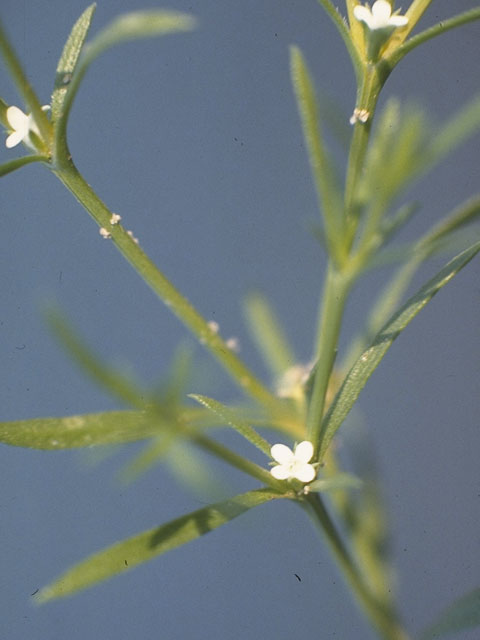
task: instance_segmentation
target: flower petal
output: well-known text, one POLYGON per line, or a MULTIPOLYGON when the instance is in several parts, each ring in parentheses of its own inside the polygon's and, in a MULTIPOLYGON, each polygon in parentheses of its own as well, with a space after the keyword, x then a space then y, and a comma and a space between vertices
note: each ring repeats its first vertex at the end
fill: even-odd
POLYGON ((316 471, 314 467, 310 464, 306 464, 295 470, 294 477, 300 481, 306 483, 310 482, 314 479, 316 475, 316 471))
POLYGON ((7 138, 5 143, 7 148, 12 148, 19 144, 22 140, 24 136, 23 137, 23 132, 19 131, 14 131, 14 132, 10 134, 7 138))
POLYGON ((392 26, 399 27, 404 26, 408 23, 408 19, 406 16, 394 15, 390 18, 389 22, 392 26))
POLYGON ((314 449, 313 444, 309 441, 303 441, 296 446, 295 451, 295 459, 301 462, 308 463, 312 458, 314 453, 314 449))
POLYGON ((369 23, 371 19, 371 14, 370 10, 363 6, 359 5, 356 5, 353 10, 354 16, 358 21, 365 22, 370 27, 369 23))
POLYGON ((294 458, 294 454, 291 449, 287 446, 283 444, 276 444, 271 447, 271 454, 274 460, 281 464, 281 465, 288 464, 292 462, 294 458))
POLYGON ((273 477, 279 480, 285 480, 292 476, 290 476, 290 470, 288 466, 284 465, 278 465, 273 467, 270 471, 273 477))
POLYGON ((377 24, 381 23, 388 24, 391 14, 391 7, 390 3, 385 0, 377 0, 374 4, 371 10, 374 19, 377 24))
POLYGON ((23 134, 26 134, 28 130, 28 117, 22 110, 15 106, 9 106, 6 111, 6 118, 10 127, 16 131, 22 131, 23 134))

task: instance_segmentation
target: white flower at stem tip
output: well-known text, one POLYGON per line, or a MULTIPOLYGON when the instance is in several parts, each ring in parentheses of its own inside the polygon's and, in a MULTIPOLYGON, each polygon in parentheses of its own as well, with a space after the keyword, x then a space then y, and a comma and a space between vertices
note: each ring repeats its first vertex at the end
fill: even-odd
POLYGON ((402 16, 395 14, 392 15, 392 8, 390 4, 387 0, 376 0, 370 10, 368 3, 366 7, 359 4, 353 8, 353 12, 355 17, 358 21, 362 22, 372 31, 384 29, 392 29, 404 26, 409 22, 407 16, 402 16))
POLYGON ((312 443, 308 441, 304 441, 295 446, 294 451, 284 444, 274 444, 271 449, 271 454, 273 458, 278 464, 271 469, 271 473, 273 477, 279 480, 284 480, 294 478, 304 483, 309 483, 315 478, 316 474, 315 467, 309 463, 313 456, 314 452, 314 448, 312 443))
MULTIPOLYGON (((19 108, 15 106, 9 106, 6 111, 6 119, 12 131, 6 140, 6 148, 12 148, 22 142, 33 150, 37 150, 30 138, 30 133, 32 132, 40 138, 40 132, 33 118, 32 114, 26 114, 19 108)), ((42 106, 42 110, 46 111, 50 109, 50 105, 42 106)))

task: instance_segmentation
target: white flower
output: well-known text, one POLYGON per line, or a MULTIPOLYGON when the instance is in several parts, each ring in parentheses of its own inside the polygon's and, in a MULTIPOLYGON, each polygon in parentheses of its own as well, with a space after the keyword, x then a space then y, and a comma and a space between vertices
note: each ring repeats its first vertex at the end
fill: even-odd
POLYGON ((273 477, 279 480, 294 478, 302 482, 307 483, 311 482, 315 477, 316 471, 313 465, 309 463, 314 453, 314 448, 312 443, 308 441, 304 441, 296 445, 294 451, 284 444, 276 444, 271 447, 271 455, 278 464, 271 469, 271 473, 273 477))
POLYGON ((357 20, 364 23, 371 31, 390 28, 392 29, 404 26, 408 23, 408 17, 392 14, 392 8, 390 4, 387 0, 376 0, 371 9, 368 5, 365 7, 361 5, 355 6, 353 10, 354 15, 357 20))
MULTIPOLYGON (((13 132, 6 138, 6 148, 13 148, 21 142, 24 142, 30 149, 37 150, 30 138, 31 131, 40 137, 40 132, 33 118, 32 114, 27 115, 22 110, 15 106, 10 106, 6 111, 6 119, 13 132)), ((50 107, 46 105, 42 107, 43 111, 47 111, 50 107)))

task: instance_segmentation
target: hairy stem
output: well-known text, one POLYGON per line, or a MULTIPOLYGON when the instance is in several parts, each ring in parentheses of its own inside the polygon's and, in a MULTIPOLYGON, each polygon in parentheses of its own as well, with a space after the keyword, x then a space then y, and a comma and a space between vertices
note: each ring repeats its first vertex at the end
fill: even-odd
POLYGON ((395 613, 382 602, 377 599, 367 586, 361 574, 344 543, 321 498, 317 495, 310 494, 302 505, 310 516, 317 528, 319 528, 359 605, 378 632, 380 637, 385 640, 409 640, 409 637, 400 624, 395 613))

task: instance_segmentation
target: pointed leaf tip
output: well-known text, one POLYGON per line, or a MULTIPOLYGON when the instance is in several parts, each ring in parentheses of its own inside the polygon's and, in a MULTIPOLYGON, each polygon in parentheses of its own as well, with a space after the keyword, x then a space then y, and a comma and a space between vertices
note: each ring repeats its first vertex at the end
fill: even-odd
POLYGON ((36 604, 42 604, 55 599, 68 596, 115 576, 212 531, 254 507, 281 496, 271 491, 262 489, 241 494, 229 500, 213 504, 117 543, 87 558, 70 569, 49 585, 40 590, 34 597, 36 604))

